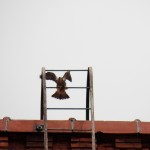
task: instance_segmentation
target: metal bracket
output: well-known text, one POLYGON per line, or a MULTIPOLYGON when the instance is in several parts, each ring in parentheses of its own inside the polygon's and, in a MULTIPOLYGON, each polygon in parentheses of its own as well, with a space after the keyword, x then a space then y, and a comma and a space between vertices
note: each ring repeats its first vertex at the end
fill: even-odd
POLYGON ((69 118, 69 120, 71 124, 71 128, 72 132, 73 132, 75 125, 75 123, 76 119, 74 118, 69 118))
POLYGON ((138 134, 141 132, 140 122, 142 122, 138 119, 135 120, 136 124, 136 130, 138 134))
POLYGON ((4 125, 4 127, 3 131, 8 131, 8 122, 11 120, 10 117, 4 117, 3 119, 4 125))

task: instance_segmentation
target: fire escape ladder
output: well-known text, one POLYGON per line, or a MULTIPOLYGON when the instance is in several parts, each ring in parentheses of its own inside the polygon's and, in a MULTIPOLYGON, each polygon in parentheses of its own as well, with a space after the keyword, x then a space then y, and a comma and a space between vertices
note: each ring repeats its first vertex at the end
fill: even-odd
POLYGON ((53 70, 45 70, 44 66, 43 68, 42 66, 41 83, 41 116, 40 116, 42 121, 43 119, 44 123, 44 150, 48 150, 48 136, 47 119, 47 110, 52 109, 66 109, 81 110, 81 109, 86 111, 85 121, 86 120, 90 120, 90 114, 91 116, 91 136, 92 142, 91 140, 92 146, 92 150, 96 150, 95 133, 95 129, 94 112, 94 104, 93 87, 93 76, 92 67, 88 67, 88 69, 86 70, 53 70), (87 73, 87 86, 85 87, 66 87, 69 88, 86 88, 86 108, 47 108, 47 104, 46 91, 47 88, 56 88, 54 87, 47 87, 46 84, 46 72, 48 72, 49 71, 82 71, 86 71, 87 73), (91 112, 91 114, 90 113, 88 112, 91 112))

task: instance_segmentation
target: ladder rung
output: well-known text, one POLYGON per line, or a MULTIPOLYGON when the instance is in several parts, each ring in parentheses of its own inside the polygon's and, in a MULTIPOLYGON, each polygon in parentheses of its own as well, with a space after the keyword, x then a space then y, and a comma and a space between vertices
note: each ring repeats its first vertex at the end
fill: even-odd
POLYGON ((80 70, 68 69, 67 70, 65 69, 63 70, 44 70, 47 71, 89 71, 87 70, 80 70))
MULTIPOLYGON (((89 89, 91 87, 65 87, 68 88, 84 88, 89 89)), ((48 88, 59 88, 57 87, 45 87, 48 88)), ((61 88, 61 87, 60 86, 60 88, 61 88)))
POLYGON ((91 108, 48 108, 46 109, 53 110, 91 110, 91 108))

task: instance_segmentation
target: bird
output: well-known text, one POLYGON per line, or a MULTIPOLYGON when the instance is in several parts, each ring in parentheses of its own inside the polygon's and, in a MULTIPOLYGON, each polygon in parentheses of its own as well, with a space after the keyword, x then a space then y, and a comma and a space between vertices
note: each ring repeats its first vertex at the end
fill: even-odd
POLYGON ((63 100, 66 99, 70 98, 68 94, 67 94, 65 90, 67 89, 66 84, 66 80, 70 80, 68 81, 72 82, 72 78, 70 72, 71 71, 68 71, 64 73, 63 77, 58 77, 52 72, 47 72, 45 78, 46 76, 46 80, 51 80, 55 82, 56 82, 56 87, 57 89, 56 92, 51 96, 57 99, 63 100))

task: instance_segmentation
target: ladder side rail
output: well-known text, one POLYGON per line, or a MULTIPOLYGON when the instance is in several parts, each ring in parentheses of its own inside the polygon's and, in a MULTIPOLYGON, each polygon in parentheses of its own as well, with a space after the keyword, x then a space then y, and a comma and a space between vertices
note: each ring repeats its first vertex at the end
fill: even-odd
POLYGON ((40 114, 40 119, 43 120, 43 87, 42 84, 43 86, 43 81, 41 77, 41 101, 40 114))
POLYGON ((92 150, 96 150, 95 135, 95 128, 94 113, 94 103, 93 88, 93 76, 92 67, 89 67, 89 73, 90 79, 89 77, 90 81, 90 87, 89 94, 91 109, 91 121, 92 135, 92 150))
POLYGON ((44 150, 48 150, 48 139, 47 124, 47 109, 46 94, 46 80, 45 73, 45 69, 46 68, 42 67, 42 94, 43 94, 42 98, 43 104, 42 103, 43 107, 43 113, 44 127, 44 150))
MULTIPOLYGON (((86 108, 89 108, 89 88, 87 88, 86 91, 86 108)), ((87 87, 91 87, 88 85, 90 85, 89 78, 89 69, 88 67, 87 76, 87 87)), ((89 109, 86 109, 86 120, 89 120, 89 109)))

